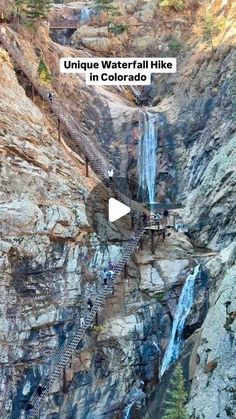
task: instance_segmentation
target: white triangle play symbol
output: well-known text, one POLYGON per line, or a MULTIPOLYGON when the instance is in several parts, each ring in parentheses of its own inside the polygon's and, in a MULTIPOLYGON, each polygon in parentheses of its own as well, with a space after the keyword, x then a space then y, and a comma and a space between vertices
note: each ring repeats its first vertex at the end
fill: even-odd
POLYGON ((109 221, 112 222, 116 221, 117 220, 130 213, 131 210, 128 206, 113 198, 110 198, 109 201, 109 221))

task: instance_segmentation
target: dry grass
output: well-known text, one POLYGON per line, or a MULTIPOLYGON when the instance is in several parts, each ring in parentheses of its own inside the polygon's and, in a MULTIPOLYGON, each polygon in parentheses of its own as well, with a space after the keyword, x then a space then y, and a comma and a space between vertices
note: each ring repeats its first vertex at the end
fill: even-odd
POLYGON ((11 65, 10 59, 8 53, 4 50, 0 48, 0 61, 6 62, 7 63, 11 65))

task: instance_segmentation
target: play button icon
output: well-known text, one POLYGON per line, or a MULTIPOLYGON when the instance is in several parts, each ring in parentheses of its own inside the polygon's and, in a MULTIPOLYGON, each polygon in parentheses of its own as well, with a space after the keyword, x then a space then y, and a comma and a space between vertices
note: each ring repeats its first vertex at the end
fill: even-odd
POLYGON ((108 217, 110 222, 114 222, 118 220, 131 212, 131 208, 128 206, 113 198, 110 198, 109 201, 108 217))
POLYGON ((86 220, 86 224, 95 232, 103 247, 109 242, 114 243, 115 241, 122 242, 130 236, 132 229, 136 227, 134 219, 134 213, 142 213, 145 207, 145 205, 138 203, 132 199, 132 195, 129 184, 126 178, 122 177, 113 177, 112 183, 112 187, 105 185, 101 182, 97 183, 86 198, 85 202, 86 220))

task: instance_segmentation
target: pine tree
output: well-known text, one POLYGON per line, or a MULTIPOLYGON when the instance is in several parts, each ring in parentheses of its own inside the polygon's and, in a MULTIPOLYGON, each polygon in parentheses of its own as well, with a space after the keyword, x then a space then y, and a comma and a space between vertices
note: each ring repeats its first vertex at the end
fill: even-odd
POLYGON ((184 46, 181 40, 181 39, 178 34, 174 34, 170 36, 169 44, 168 45, 169 51, 171 55, 172 56, 176 56, 182 51, 184 46))
POLYGON ((111 32, 116 33, 122 33, 125 29, 126 31, 126 26, 121 24, 115 24, 114 21, 114 17, 122 15, 121 14, 119 8, 119 7, 114 5, 114 0, 95 0, 95 8, 99 11, 103 11, 106 13, 107 17, 107 24, 108 34, 109 36, 111 32))
POLYGON ((50 8, 51 0, 27 0, 27 15, 29 19, 32 23, 40 21, 41 19, 45 19, 47 16, 48 12, 50 8))
POLYGON ((212 15, 208 14, 204 18, 202 31, 203 35, 203 41, 211 45, 212 50, 212 52, 214 47, 213 44, 213 28, 212 30, 213 24, 213 20, 212 15))
POLYGON ((15 2, 13 6, 13 10, 12 10, 14 15, 16 15, 17 24, 18 23, 20 23, 22 19, 23 15, 25 15, 27 7, 26 2, 28 0, 15 0, 15 2))
POLYGON ((21 16, 26 9, 26 0, 15 0, 15 9, 17 16, 21 16))
POLYGON ((213 53, 214 49, 213 39, 220 31, 220 24, 217 24, 214 20, 213 16, 209 13, 205 16, 205 17, 203 21, 202 30, 203 37, 203 41, 210 45, 213 53))
POLYGON ((173 376, 170 382, 170 387, 167 391, 168 399, 165 403, 166 408, 164 410, 164 415, 161 419, 189 419, 189 416, 186 411, 185 406, 187 399, 187 394, 185 390, 185 381, 183 375, 183 371, 180 363, 179 362, 175 368, 173 376))
POLYGON ((38 75, 39 79, 42 83, 47 84, 51 82, 52 78, 52 76, 48 68, 46 63, 43 58, 44 57, 41 57, 39 62, 38 71, 38 75))
POLYGON ((161 7, 166 8, 171 8, 175 10, 176 11, 182 11, 185 7, 185 2, 182 0, 161 0, 160 5, 161 7))

